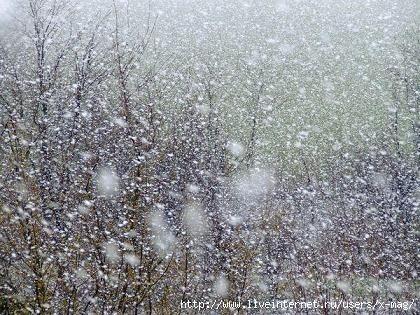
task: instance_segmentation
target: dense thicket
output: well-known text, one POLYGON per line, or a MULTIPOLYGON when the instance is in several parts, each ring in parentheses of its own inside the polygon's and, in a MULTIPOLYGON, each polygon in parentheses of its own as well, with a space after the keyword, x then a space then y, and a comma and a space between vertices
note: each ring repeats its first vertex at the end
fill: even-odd
POLYGON ((389 114, 378 123, 374 133, 356 135, 363 141, 353 141, 353 134, 318 142, 327 153, 320 155, 304 142, 310 135, 323 138, 318 126, 291 126, 290 148, 275 145, 275 121, 287 125, 290 105, 303 96, 287 94, 288 82, 282 82, 287 91, 277 91, 275 81, 283 79, 265 61, 245 62, 227 53, 225 61, 212 57, 186 61, 163 50, 155 33, 160 21, 150 12, 140 22, 128 20, 122 7, 116 3, 89 18, 81 18, 67 1, 30 0, 22 2, 6 34, 1 34, 0 51, 0 313, 108 314, 115 313, 180 313, 180 301, 188 299, 207 300, 218 297, 229 299, 335 299, 416 299, 418 271, 419 141, 419 39, 417 30, 407 32, 404 38, 395 38, 395 46, 400 58, 388 68, 390 102, 382 105, 389 114), (232 112, 237 111, 245 117, 240 122, 232 112))

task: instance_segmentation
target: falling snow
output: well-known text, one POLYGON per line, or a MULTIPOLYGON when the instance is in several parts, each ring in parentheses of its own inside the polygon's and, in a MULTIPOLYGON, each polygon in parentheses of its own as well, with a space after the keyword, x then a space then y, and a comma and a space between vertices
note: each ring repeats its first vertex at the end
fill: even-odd
POLYGON ((418 297, 420 188, 418 174, 420 143, 419 99, 420 94, 418 5, 415 0, 398 1, 394 0, 159 0, 153 1, 101 0, 0 0, 0 314, 207 314, 247 313, 370 314, 419 313, 418 297), (340 309, 273 309, 272 301, 344 303, 340 309), (388 309, 343 309, 354 302, 389 302, 388 309), (210 307, 204 310, 193 307, 193 301, 210 307))

